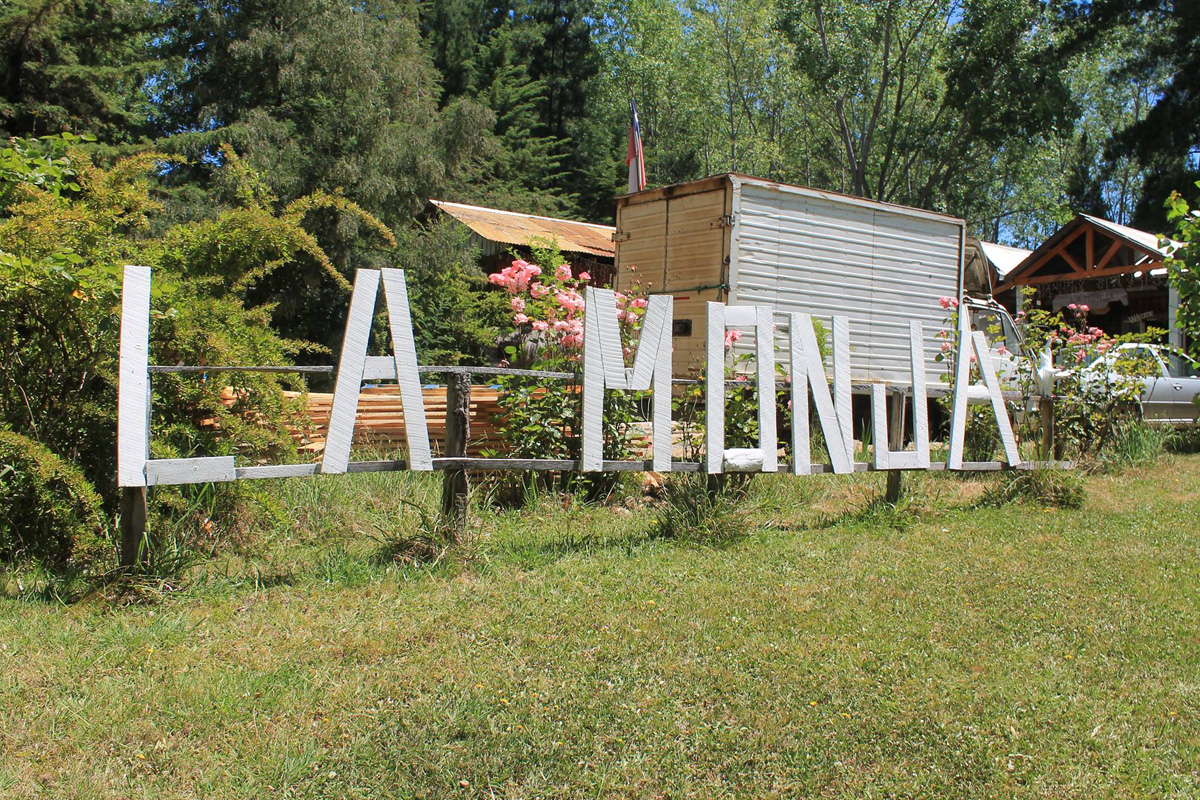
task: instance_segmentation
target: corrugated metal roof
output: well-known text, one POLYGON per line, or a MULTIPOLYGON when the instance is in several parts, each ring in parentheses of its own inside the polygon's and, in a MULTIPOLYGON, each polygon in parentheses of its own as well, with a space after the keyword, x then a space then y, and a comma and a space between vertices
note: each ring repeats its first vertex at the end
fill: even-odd
POLYGON ((996 269, 998 276, 1002 279, 1030 255, 1030 250, 980 240, 979 245, 984 254, 996 269))
POLYGON ((615 254, 615 245, 613 241, 614 227, 525 214, 431 199, 434 205, 464 224, 484 239, 507 244, 527 246, 534 239, 554 239, 562 251, 583 253, 612 258, 615 254))
POLYGON ((1078 215, 1098 227, 1109 231, 1115 235, 1136 243, 1149 250, 1157 251, 1164 256, 1168 255, 1168 251, 1160 246, 1156 235, 1103 219, 1082 213, 1078 215))

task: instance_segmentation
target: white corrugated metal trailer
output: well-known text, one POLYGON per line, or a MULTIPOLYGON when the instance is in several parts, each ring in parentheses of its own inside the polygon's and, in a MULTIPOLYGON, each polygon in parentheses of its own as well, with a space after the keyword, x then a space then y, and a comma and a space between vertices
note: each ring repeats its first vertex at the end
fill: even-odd
POLYGON ((850 319, 852 377, 856 381, 880 380, 902 384, 910 382, 908 358, 909 320, 922 321, 930 380, 936 382, 947 366, 934 361, 940 342, 934 335, 946 327, 946 313, 937 302, 940 296, 959 297, 962 286, 965 221, 951 216, 730 173, 617 198, 616 288, 627 291, 636 277, 653 291, 675 295, 674 374, 696 374, 702 366, 705 340, 705 301, 715 300, 733 304, 766 304, 781 312, 809 312, 829 327, 830 315, 844 315, 850 319))

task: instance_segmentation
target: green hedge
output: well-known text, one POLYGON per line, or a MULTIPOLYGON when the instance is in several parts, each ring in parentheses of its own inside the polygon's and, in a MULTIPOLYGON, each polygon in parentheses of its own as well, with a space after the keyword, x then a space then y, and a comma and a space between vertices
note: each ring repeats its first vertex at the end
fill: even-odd
POLYGON ((35 559, 51 565, 64 566, 70 563, 83 568, 98 568, 111 557, 113 552, 99 495, 77 467, 59 457, 37 442, 8 430, 0 430, 0 560, 35 559))

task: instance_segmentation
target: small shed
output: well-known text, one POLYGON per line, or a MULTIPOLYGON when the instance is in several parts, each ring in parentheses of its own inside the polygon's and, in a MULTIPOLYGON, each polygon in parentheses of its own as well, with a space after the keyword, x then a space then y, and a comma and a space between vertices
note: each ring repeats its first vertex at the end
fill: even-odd
POLYGON ((615 227, 515 212, 432 199, 430 203, 440 213, 448 215, 470 229, 476 244, 482 249, 482 266, 490 273, 506 265, 512 250, 527 256, 532 242, 553 239, 575 271, 584 270, 590 272, 596 285, 606 286, 611 284, 614 268, 615 247, 613 239, 615 227))
POLYGON ((808 312, 828 327, 831 315, 848 318, 852 379, 909 382, 909 325, 913 320, 923 323, 929 378, 935 382, 948 366, 933 359, 941 342, 935 336, 949 324, 938 297, 961 295, 965 221, 948 215, 732 173, 617 197, 617 289, 627 290, 636 279, 650 292, 673 295, 674 374, 696 374, 702 366, 707 342, 706 304, 710 301, 770 307, 779 313, 808 312))
POLYGON ((1182 345, 1174 325, 1179 295, 1169 286, 1164 265, 1167 249, 1160 247, 1157 235, 1086 214, 1079 214, 1033 251, 1012 270, 998 287, 998 291, 1016 290, 1016 304, 1029 303, 1056 312, 1072 304, 1089 306, 1089 323, 1115 335, 1145 331, 1149 326, 1169 330, 1172 344, 1182 345), (1021 290, 1026 287, 1033 292, 1024 300, 1021 290))

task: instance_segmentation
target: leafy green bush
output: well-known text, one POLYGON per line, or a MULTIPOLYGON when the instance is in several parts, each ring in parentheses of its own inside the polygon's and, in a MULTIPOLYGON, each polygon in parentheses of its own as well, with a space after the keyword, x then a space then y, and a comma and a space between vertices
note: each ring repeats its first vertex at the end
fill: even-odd
POLYGON ((0 560, 35 559, 57 567, 73 564, 85 568, 98 568, 113 555, 101 499, 79 469, 37 442, 8 430, 0 430, 0 560))
MULTIPOLYGON (((164 226, 158 224, 159 205, 152 195, 152 177, 165 164, 161 156, 142 153, 102 170, 60 138, 17 143, 0 175, 0 332, 0 424, 24 433, 59 458, 76 466, 112 515, 118 496, 114 473, 121 280, 124 264, 150 265, 155 271, 151 310, 151 364, 288 364, 305 345, 279 336, 272 326, 274 305, 254 305, 250 298, 263 277, 301 261, 316 262, 331 284, 347 284, 300 223, 314 207, 369 218, 350 202, 334 195, 313 195, 279 208, 230 150, 224 157, 228 177, 243 186, 238 207, 225 209, 211 218, 164 226)), ((282 423, 292 410, 280 390, 302 386, 274 374, 204 373, 153 377, 152 453, 157 457, 231 454, 250 459, 284 460, 295 451, 282 423)), ((185 487, 154 492, 158 510, 196 507, 187 497, 204 489, 185 487)), ((206 498, 208 509, 229 509, 229 505, 206 498)), ((70 531, 92 524, 85 514, 70 531)), ((236 494, 236 488, 221 488, 216 495, 236 494)), ((388 241, 390 235, 375 221, 375 229, 388 241)), ((55 514, 77 506, 58 505, 55 514)))

